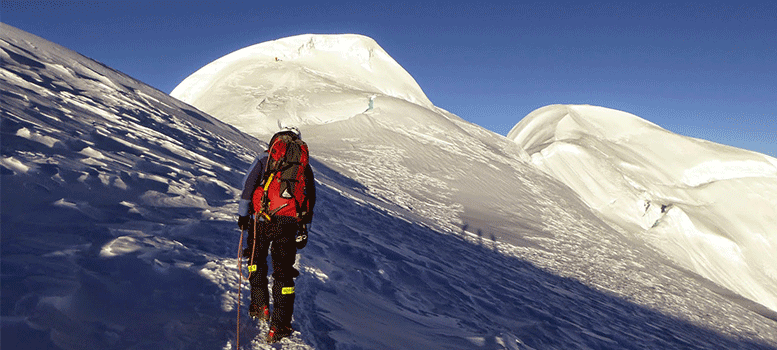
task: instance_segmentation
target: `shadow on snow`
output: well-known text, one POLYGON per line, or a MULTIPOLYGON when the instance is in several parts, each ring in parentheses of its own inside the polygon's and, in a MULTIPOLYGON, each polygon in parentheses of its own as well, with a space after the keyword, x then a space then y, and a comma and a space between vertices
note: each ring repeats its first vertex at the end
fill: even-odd
POLYGON ((504 343, 512 341, 511 348, 526 346, 533 348, 650 349, 675 348, 698 349, 773 349, 768 345, 744 338, 733 338, 593 289, 573 279, 556 276, 527 262, 495 251, 492 244, 478 244, 397 217, 380 209, 353 200, 322 185, 308 249, 302 251, 301 264, 322 272, 326 278, 303 272, 299 282, 298 309, 302 303, 304 309, 294 313, 296 320, 304 326, 303 335, 309 333, 308 339, 322 349, 505 349, 504 343))

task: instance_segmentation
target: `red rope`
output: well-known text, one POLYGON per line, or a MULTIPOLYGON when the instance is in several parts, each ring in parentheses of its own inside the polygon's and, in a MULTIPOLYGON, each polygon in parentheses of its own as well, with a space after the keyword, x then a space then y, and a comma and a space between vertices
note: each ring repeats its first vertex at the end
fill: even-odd
MULTIPOLYGON (((257 227, 257 219, 259 219, 255 217, 254 220, 253 235, 253 239, 252 250, 250 259, 249 263, 249 267, 254 265, 254 260, 256 244, 257 236, 256 237, 257 227)), ((250 276, 250 271, 249 273, 249 278, 250 276)))

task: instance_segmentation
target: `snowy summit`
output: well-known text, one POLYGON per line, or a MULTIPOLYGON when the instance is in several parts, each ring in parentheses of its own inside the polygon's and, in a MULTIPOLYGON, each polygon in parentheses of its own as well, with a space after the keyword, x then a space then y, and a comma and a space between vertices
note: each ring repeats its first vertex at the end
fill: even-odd
MULTIPOLYGON (((0 115, 2 119, 1 302, 2 349, 234 349, 239 328, 241 349, 603 349, 777 349, 777 317, 745 295, 720 288, 662 255, 660 246, 646 244, 632 229, 618 224, 585 196, 577 194, 543 168, 536 153, 553 143, 553 119, 536 124, 536 147, 504 138, 432 105, 412 78, 371 39, 360 36, 299 36, 253 46, 221 58, 183 81, 172 97, 68 49, 3 24, 0 29, 0 115), (317 184, 317 203, 307 247, 298 254, 293 336, 271 346, 262 341, 267 326, 247 318, 247 283, 238 286, 237 198, 243 175, 279 123, 299 126, 308 145, 317 184)), ((672 203, 655 228, 661 228, 679 208, 691 219, 693 203, 651 193, 651 207, 672 203)), ((747 266, 741 276, 761 271, 747 266)))
POLYGON ((231 53, 205 66, 188 77, 173 90, 172 96, 187 102, 251 134, 267 134, 277 130, 277 121, 288 124, 301 125, 331 122, 350 117, 367 109, 370 97, 377 94, 399 98, 429 108, 433 106, 413 78, 372 39, 361 35, 308 35, 296 36, 258 44, 231 53))
POLYGON ((694 272, 724 288, 777 311, 777 159, 761 154, 675 134, 628 113, 600 107, 575 105, 557 105, 541 108, 531 113, 513 128, 508 136, 530 153, 534 164, 572 188, 590 206, 607 221, 656 247, 681 267, 694 272))

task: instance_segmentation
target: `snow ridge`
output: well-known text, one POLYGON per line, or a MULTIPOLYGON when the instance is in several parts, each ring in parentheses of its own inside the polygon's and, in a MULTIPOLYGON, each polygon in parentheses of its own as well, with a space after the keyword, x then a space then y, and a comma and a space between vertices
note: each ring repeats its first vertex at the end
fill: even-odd
POLYGON ((568 185, 605 219, 655 246, 683 268, 693 271, 723 287, 777 311, 777 160, 765 155, 674 134, 631 114, 601 107, 574 105, 553 105, 538 109, 528 115, 512 129, 508 136, 531 154, 533 164, 568 185))

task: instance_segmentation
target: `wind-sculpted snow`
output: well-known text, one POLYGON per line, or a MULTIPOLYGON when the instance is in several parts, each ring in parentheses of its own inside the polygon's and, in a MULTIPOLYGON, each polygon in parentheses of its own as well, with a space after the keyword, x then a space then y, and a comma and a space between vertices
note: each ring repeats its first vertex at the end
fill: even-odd
MULTIPOLYGON (((272 347, 259 341, 267 329, 248 319, 242 306, 240 345, 244 349, 544 349, 549 348, 642 349, 777 349, 776 322, 753 311, 743 301, 715 293, 693 276, 676 269, 652 255, 652 250, 607 226, 562 184, 527 165, 528 156, 517 145, 436 108, 383 94, 374 96, 373 108, 338 120, 302 128, 310 147, 319 196, 309 243, 299 256, 293 336, 272 347)), ((262 144, 191 107, 66 49, 4 25, 0 42, 2 102, 2 277, 2 349, 233 349, 235 344, 238 229, 235 224, 236 198, 242 176, 262 144)), ((322 89, 319 104, 307 108, 324 110, 352 94, 338 90, 337 84, 322 89)), ((247 285, 244 281, 241 305, 247 305, 247 285)))
POLYGON ((2 349, 60 349, 192 348, 221 348, 226 342, 234 315, 235 259, 234 200, 242 172, 261 148, 257 141, 207 115, 160 92, 71 51, 3 24, 0 31, 0 79, 2 130, 2 221, 2 349), (219 272, 219 279, 206 273, 212 270, 219 272))
POLYGON ((605 219, 652 244, 683 268, 693 271, 721 286, 777 311, 777 159, 760 154, 674 134, 628 113, 592 106, 557 106, 539 108, 518 123, 508 136, 530 153, 534 164, 569 186, 605 219))
POLYGON ((297 125, 318 124, 338 120, 361 112, 368 108, 370 97, 376 95, 392 96, 427 107, 433 106, 412 77, 398 64, 372 39, 358 35, 300 35, 254 45, 229 54, 205 66, 187 78, 174 89, 171 95, 198 107, 202 110, 249 133, 264 135, 277 129, 277 121, 297 125))

